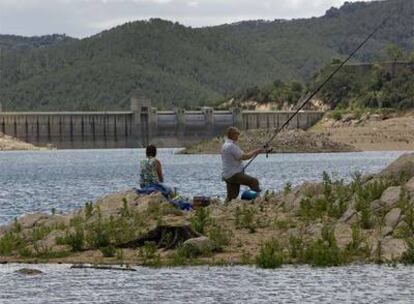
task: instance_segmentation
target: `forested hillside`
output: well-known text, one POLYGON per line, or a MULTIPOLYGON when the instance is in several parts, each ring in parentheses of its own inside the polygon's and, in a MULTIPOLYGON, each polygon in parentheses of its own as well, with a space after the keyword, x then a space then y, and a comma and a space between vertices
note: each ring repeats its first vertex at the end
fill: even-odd
POLYGON ((412 50, 414 13, 412 1, 402 0, 388 0, 379 2, 357 3, 347 3, 339 9, 331 8, 323 17, 288 21, 276 20, 272 22, 252 21, 220 26, 194 29, 159 19, 128 23, 83 40, 65 39, 59 43, 54 43, 46 47, 10 49, 4 48, 0 55, 0 99, 7 110, 94 110, 125 109, 129 107, 128 95, 136 91, 150 98, 158 107, 169 108, 175 106, 194 107, 205 104, 210 104, 245 88, 270 84, 278 80, 288 83, 292 81, 306 82, 334 58, 343 58, 388 15, 388 19, 385 26, 358 55, 355 60, 367 62, 384 58, 387 46, 392 41, 407 50, 412 50))

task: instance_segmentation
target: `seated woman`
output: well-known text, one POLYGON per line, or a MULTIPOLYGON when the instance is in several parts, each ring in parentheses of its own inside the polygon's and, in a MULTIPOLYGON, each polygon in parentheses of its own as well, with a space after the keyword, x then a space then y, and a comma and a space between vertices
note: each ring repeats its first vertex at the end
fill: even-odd
POLYGON ((169 197, 172 193, 172 189, 169 187, 163 184, 164 180, 162 168, 161 163, 156 157, 157 152, 157 148, 153 145, 149 145, 146 149, 146 159, 140 161, 140 168, 141 166, 140 175, 140 187, 144 190, 148 190, 148 192, 160 191, 164 196, 169 197))

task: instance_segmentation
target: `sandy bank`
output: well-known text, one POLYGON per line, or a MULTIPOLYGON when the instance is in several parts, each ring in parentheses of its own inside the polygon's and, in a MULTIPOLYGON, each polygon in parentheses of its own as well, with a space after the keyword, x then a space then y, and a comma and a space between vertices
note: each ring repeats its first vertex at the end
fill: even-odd
MULTIPOLYGON (((300 130, 294 129, 296 130, 285 130, 278 134, 271 144, 273 148, 273 153, 307 153, 330 152, 350 152, 359 151, 351 145, 333 141, 335 140, 330 139, 324 134, 300 130)), ((238 143, 245 152, 256 148, 262 146, 264 142, 268 140, 272 134, 272 130, 251 130, 247 131, 243 131, 239 139, 238 143)), ((186 148, 180 153, 189 154, 209 154, 220 153, 221 147, 225 138, 220 137, 212 140, 204 141, 198 144, 186 148)))
POLYGON ((320 123, 311 129, 315 133, 321 134, 333 141, 353 146, 360 150, 367 151, 410 151, 414 150, 414 113, 413 112, 400 116, 393 115, 387 116, 374 114, 369 116, 358 118, 352 115, 348 115, 338 121, 327 118, 323 119, 320 123))
POLYGON ((38 150, 43 149, 22 141, 18 139, 11 136, 6 135, 0 132, 0 151, 22 150, 38 150))

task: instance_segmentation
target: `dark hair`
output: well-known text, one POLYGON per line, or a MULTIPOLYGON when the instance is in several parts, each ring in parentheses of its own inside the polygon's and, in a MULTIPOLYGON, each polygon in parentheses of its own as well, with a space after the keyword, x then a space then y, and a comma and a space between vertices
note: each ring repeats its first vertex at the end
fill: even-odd
POLYGON ((146 147, 146 156, 149 157, 155 157, 157 153, 157 149, 156 146, 152 145, 150 145, 146 147))

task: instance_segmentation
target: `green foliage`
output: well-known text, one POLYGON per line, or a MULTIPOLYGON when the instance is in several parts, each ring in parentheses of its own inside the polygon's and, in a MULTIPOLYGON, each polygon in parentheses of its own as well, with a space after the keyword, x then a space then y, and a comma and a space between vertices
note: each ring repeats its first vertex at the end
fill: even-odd
POLYGON ((382 194, 388 187, 392 185, 392 182, 382 179, 378 180, 374 180, 362 185, 360 178, 360 176, 356 176, 351 186, 355 192, 355 210, 361 213, 360 224, 362 228, 366 229, 370 229, 374 224, 371 219, 372 215, 370 204, 373 201, 380 198, 382 194))
POLYGON ((26 242, 21 237, 21 236, 13 232, 8 232, 0 238, 0 255, 1 255, 5 256, 10 255, 15 251, 23 248, 26 246, 26 242))
POLYGON ((292 190, 292 184, 289 182, 287 182, 284 187, 284 188, 283 192, 285 196, 289 194, 292 190))
POLYGON ((130 213, 127 200, 125 197, 121 200, 123 201, 123 206, 120 211, 122 217, 126 217, 130 216, 130 213))
POLYGON ((305 218, 309 219, 313 219, 320 218, 326 215, 332 217, 336 218, 340 218, 347 208, 346 203, 350 197, 350 192, 347 186, 345 185, 343 180, 333 181, 327 172, 323 172, 323 191, 322 195, 318 195, 314 197, 308 197, 304 198, 300 203, 299 215, 305 218))
MULTIPOLYGON (((410 109, 414 107, 414 89, 412 85, 414 78, 414 74, 409 64, 399 63, 385 63, 369 66, 347 66, 335 75, 335 77, 324 86, 319 94, 320 98, 328 103, 335 110, 329 115, 333 118, 337 120, 341 119, 344 113, 349 112, 355 114, 356 118, 359 118, 365 113, 378 111, 382 109, 390 108, 402 110, 410 109)), ((314 89, 336 66, 328 66, 321 71, 321 73, 310 87, 314 89)), ((397 58, 404 59, 397 54, 393 54, 393 62, 397 58)))
POLYGON ((93 215, 93 209, 94 211, 93 203, 91 202, 86 202, 85 205, 84 214, 85 212, 85 218, 88 219, 93 215))
POLYGON ((101 247, 99 249, 105 258, 106 257, 114 257, 117 252, 115 247, 114 247, 110 245, 109 246, 101 247))
POLYGON ((299 261, 302 261, 304 256, 304 244, 302 238, 299 236, 295 236, 291 235, 289 239, 289 247, 290 257, 299 261))
POLYGON ((248 231, 253 234, 256 230, 256 223, 255 219, 257 212, 256 208, 253 206, 248 206, 247 204, 243 204, 241 209, 239 206, 236 207, 234 217, 235 215, 235 225, 237 229, 241 229, 245 228, 250 230, 248 231))
POLYGON ((240 263, 244 265, 249 265, 253 263, 253 258, 251 253, 245 250, 243 250, 242 253, 240 260, 240 263))
MULTIPOLYGON (((257 100, 264 102, 269 99, 295 103, 300 95, 301 85, 291 80, 303 81, 308 79, 323 66, 334 58, 343 58, 382 20, 384 13, 392 12, 386 31, 380 31, 373 37, 368 46, 357 52, 355 60, 364 62, 371 61, 378 55, 383 58, 387 57, 384 51, 391 40, 409 50, 412 37, 411 24, 412 19, 410 1, 404 0, 376 1, 370 3, 346 3, 339 9, 330 9, 324 17, 280 22, 256 21, 202 28, 191 28, 159 19, 127 23, 94 36, 80 40, 59 36, 25 38, 14 36, 0 36, 2 51, 0 55, 0 68, 2 75, 0 86, 0 99, 7 110, 116 110, 129 108, 128 94, 137 91, 151 99, 159 108, 170 108, 174 106, 195 107, 226 98, 229 93, 256 86, 265 87, 262 93, 252 92, 257 100), (286 83, 282 86, 278 82, 270 85, 269 80, 280 79, 286 83)), ((352 88, 343 81, 347 77, 333 78, 335 83, 329 91, 345 97, 352 88)))
POLYGON ((408 247, 406 252, 404 252, 402 256, 401 261, 406 264, 410 264, 413 265, 414 263, 414 238, 412 238, 406 240, 407 246, 408 247))
POLYGON ((305 255, 305 260, 313 266, 320 266, 318 267, 327 266, 339 266, 344 262, 342 254, 336 243, 336 240, 334 234, 333 229, 325 225, 322 230, 322 237, 314 241, 306 248, 305 255))
POLYGON ((83 250, 83 249, 85 245, 85 233, 83 228, 79 225, 75 227, 75 231, 73 232, 67 232, 67 233, 63 240, 59 241, 59 243, 61 243, 69 245, 74 252, 83 250))
POLYGON ((32 241, 37 242, 35 241, 41 240, 50 233, 53 229, 52 227, 40 226, 41 227, 36 227, 31 231, 31 235, 32 241))
POLYGON ((140 247, 138 255, 142 259, 143 263, 143 265, 148 266, 155 267, 159 267, 161 264, 160 256, 157 249, 156 244, 153 242, 145 242, 144 246, 140 247))
POLYGON ((231 238, 233 235, 231 231, 217 224, 211 226, 208 232, 208 236, 209 238, 213 243, 214 249, 217 251, 222 251, 224 247, 228 245, 230 242, 231 238))
POLYGON ((259 254, 256 258, 256 264, 261 268, 275 268, 279 267, 283 264, 284 260, 284 257, 281 246, 279 244, 276 240, 271 240, 266 242, 261 246, 259 254))
POLYGON ((205 234, 205 227, 211 223, 210 210, 207 208, 200 208, 198 209, 197 209, 195 214, 191 219, 191 224, 194 229, 195 230, 201 234, 205 234))

